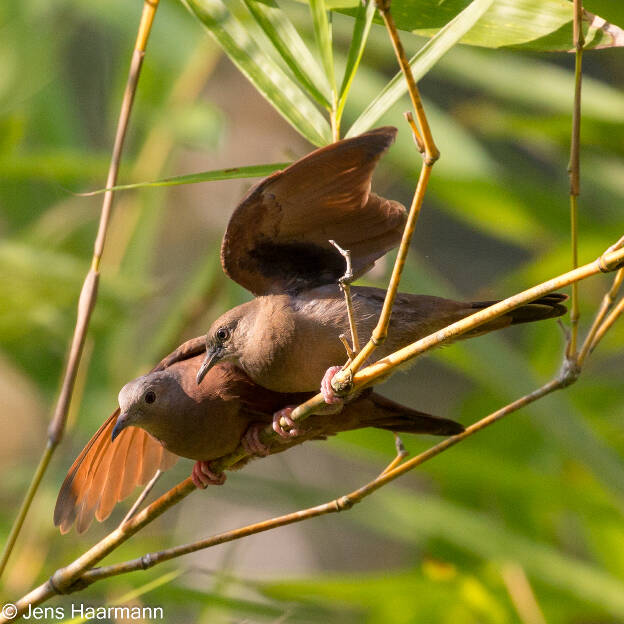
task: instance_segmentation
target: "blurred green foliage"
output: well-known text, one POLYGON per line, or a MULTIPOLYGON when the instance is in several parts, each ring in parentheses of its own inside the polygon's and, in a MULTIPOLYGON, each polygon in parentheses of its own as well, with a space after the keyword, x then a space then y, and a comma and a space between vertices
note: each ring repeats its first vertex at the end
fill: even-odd
MULTIPOLYGON (((181 622, 280 621, 307 622, 541 622, 525 586, 528 581, 546 622, 624 622, 624 387, 622 383, 624 326, 620 321, 592 356, 579 382, 464 442, 347 513, 281 531, 273 544, 268 533, 222 549, 211 559, 176 560, 163 568, 106 581, 53 604, 114 604, 121 599, 163 606, 168 620, 181 622), (251 543, 272 579, 244 563, 251 543)), ((72 192, 102 187, 140 9, 139 3, 24 0, 0 5, 0 333, 4 429, 16 435, 2 447, 4 478, 0 527, 6 536, 44 441, 45 426, 58 387, 80 287, 89 264, 100 199, 74 197, 72 192)), ((409 291, 481 299, 505 296, 566 270, 570 266, 567 182, 573 57, 454 46, 420 82, 441 159, 435 168, 402 287, 409 291)), ((114 518, 79 537, 60 537, 52 527, 51 512, 58 487, 76 453, 113 408, 118 389, 188 337, 201 334, 214 316, 249 296, 221 274, 217 248, 231 205, 220 205, 218 187, 242 197, 241 183, 219 182, 184 188, 151 188, 119 194, 104 259, 101 285, 67 434, 38 496, 3 583, 2 597, 15 598, 87 548, 114 525, 114 518)), ((242 145, 236 162, 217 161, 244 121, 268 150, 257 164, 286 160, 306 152, 281 119, 267 115, 259 98, 240 106, 242 82, 183 6, 165 0, 159 9, 141 80, 120 182, 140 182, 203 170, 254 164, 242 145)), ((338 496, 373 476, 392 457, 392 440, 382 432, 360 431, 250 465, 219 491, 195 495, 137 536, 110 559, 120 560, 338 496)), ((563 352, 563 334, 553 321, 443 348, 383 387, 384 393, 408 404, 470 423, 556 375, 563 352)), ((624 68, 620 49, 585 54, 579 249, 581 262, 591 260, 624 232, 624 68)), ((345 99, 344 128, 354 122, 397 72, 385 31, 373 24, 360 68, 345 99)), ((401 114, 409 105, 404 96, 376 122, 397 125, 402 132, 374 178, 376 190, 408 204, 421 163, 401 114)), ((333 14, 333 57, 338 68, 356 69, 352 17, 333 14)), ((602 276, 581 284, 581 327, 585 330, 611 278, 602 276)), ((314 50, 315 30, 306 5, 283 3, 301 38, 296 44, 314 50)), ((332 99, 330 82, 306 103, 318 116, 293 116, 316 125, 317 140, 329 136, 317 102, 332 99)), ((290 85, 307 73, 311 84, 330 60, 316 55, 317 68, 280 61, 290 85)), ((595 0, 587 8, 623 26, 620 4, 595 0)), ((267 50, 256 26, 245 31, 257 52, 267 50)), ((366 281, 383 287, 390 264, 386 265, 366 281)), ((405 46, 412 56, 424 41, 405 33, 405 46)), ((432 440, 405 439, 412 453, 427 447, 432 440)), ((273 36, 294 35, 290 22, 282 21, 273 36)), ((181 462, 166 483, 186 475, 189 465, 181 462)), ((315 41, 327 45, 319 13, 315 41)), ((251 13, 240 3, 238 18, 251 25, 251 13)))

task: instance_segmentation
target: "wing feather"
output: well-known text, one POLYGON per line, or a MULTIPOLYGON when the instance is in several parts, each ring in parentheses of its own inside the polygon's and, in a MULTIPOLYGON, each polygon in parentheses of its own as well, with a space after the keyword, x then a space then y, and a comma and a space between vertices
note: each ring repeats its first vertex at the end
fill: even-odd
POLYGON ((362 275, 382 256, 400 242, 407 214, 405 209, 400 203, 382 198, 370 192, 372 174, 379 159, 394 141, 397 130, 391 127, 383 127, 351 139, 342 140, 313 152, 284 170, 273 174, 252 188, 233 213, 223 240, 221 252, 222 264, 226 274, 256 295, 306 289, 334 282, 344 274, 344 260, 328 242, 331 238, 350 252, 355 276, 362 275))

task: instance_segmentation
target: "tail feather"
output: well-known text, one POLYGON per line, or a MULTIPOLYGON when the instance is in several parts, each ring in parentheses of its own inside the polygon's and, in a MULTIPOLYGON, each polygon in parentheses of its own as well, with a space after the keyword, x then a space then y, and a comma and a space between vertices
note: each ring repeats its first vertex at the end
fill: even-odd
MULTIPOLYGON (((567 295, 560 293, 551 293, 532 302, 514 309, 509 312, 482 325, 460 337, 461 338, 468 338, 484 334, 494 330, 500 329, 513 325, 538 321, 559 317, 567 313, 567 307, 562 303, 568 299, 567 295)), ((475 311, 486 308, 499 302, 497 301, 478 301, 469 303, 470 309, 475 311)))
POLYGON ((447 436, 462 433, 464 429, 463 425, 453 420, 435 416, 409 408, 373 392, 370 397, 375 409, 370 420, 365 423, 369 426, 399 433, 409 433, 439 435, 447 436))
MULTIPOLYGON (((517 324, 555 318, 566 314, 568 308, 562 303, 568 299, 567 295, 560 293, 550 293, 530 303, 517 308, 504 315, 502 318, 512 321, 508 324, 517 324)), ((476 310, 486 308, 499 302, 497 301, 480 301, 471 303, 471 307, 476 310)))

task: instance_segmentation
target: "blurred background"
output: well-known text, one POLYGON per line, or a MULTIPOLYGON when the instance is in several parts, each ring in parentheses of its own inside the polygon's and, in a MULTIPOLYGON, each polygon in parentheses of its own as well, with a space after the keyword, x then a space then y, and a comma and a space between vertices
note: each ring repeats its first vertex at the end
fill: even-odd
MULTIPOLYGON (((51 605, 132 603, 163 607, 167 620, 178 622, 556 622, 575 623, 624 622, 624 323, 618 323, 594 352, 577 384, 512 416, 429 462, 351 510, 224 545, 141 572, 98 583, 81 594, 53 599, 51 605)), ((26 0, 0 4, 0 463, 0 529, 6 536, 44 445, 47 424, 56 399, 80 287, 89 266, 102 198, 79 198, 73 193, 103 187, 122 93, 142 4, 26 0)), ((401 287, 406 291, 474 299, 502 298, 569 269, 568 157, 574 56, 491 50, 457 45, 420 83, 441 159, 435 167, 401 287)), ((3 579, 2 597, 18 597, 108 533, 129 509, 125 501, 103 525, 95 523, 86 534, 60 536, 51 521, 59 484, 76 455, 115 406, 119 387, 151 367, 185 339, 202 334, 217 315, 251 296, 223 276, 218 258, 221 237, 232 210, 253 181, 237 180, 118 193, 103 262, 100 292, 81 365, 66 435, 53 460, 3 579)), ((293 160, 312 149, 251 86, 182 6, 166 0, 159 9, 144 65, 119 182, 137 182, 219 168, 293 160)), ((374 477, 394 454, 393 436, 389 433, 364 429, 258 461, 228 476, 227 485, 191 495, 113 554, 107 564, 336 498, 374 477)), ((565 334, 554 320, 438 349, 380 388, 382 393, 406 404, 469 424, 549 380, 560 369, 565 334)), ((624 66, 620 49, 586 52, 579 231, 580 263, 591 261, 624 232, 624 66)), ((405 97, 379 122, 399 126, 400 139, 380 164, 372 186, 378 193, 409 205, 421 162, 402 115, 409 105, 405 97)), ((345 121, 354 120, 397 69, 384 29, 374 25, 345 113, 345 121)), ((581 329, 585 332, 611 277, 602 275, 581 283, 581 329)), ((333 16, 336 56, 346 55, 353 23, 349 16, 333 16)), ((188 475, 193 463, 183 459, 158 483, 158 494, 188 475)), ((305 38, 312 38, 306 6, 286 4, 305 38)), ((364 282, 384 287, 391 267, 391 255, 364 282)), ((409 451, 416 454, 437 440, 404 436, 409 451)), ((424 40, 405 33, 405 48, 413 54, 424 40)), ((612 20, 622 25, 622 9, 615 6, 612 20)))

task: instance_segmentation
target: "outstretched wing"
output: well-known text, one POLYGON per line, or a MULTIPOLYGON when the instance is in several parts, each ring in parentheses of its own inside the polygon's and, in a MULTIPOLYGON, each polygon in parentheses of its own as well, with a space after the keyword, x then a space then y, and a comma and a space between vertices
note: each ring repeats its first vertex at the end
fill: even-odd
POLYGON ((344 259, 328 241, 333 238, 342 248, 351 250, 353 270, 356 276, 362 275, 382 256, 400 242, 407 214, 405 209, 400 203, 382 198, 370 192, 372 174, 379 159, 394 141, 397 130, 391 127, 382 127, 354 138, 342 140, 312 152, 284 170, 273 174, 252 188, 233 213, 223 240, 221 252, 222 264, 226 274, 256 295, 301 290, 335 282, 345 271, 344 259))
POLYGON ((84 532, 90 525, 94 516, 100 521, 105 520, 110 514, 115 505, 129 495, 137 485, 144 485, 155 473, 157 469, 166 470, 176 462, 177 456, 165 450, 157 440, 140 428, 130 427, 121 432, 113 444, 111 440, 111 433, 119 413, 117 409, 97 431, 72 465, 64 481, 58 496, 54 512, 54 523, 64 533, 68 532, 75 521, 78 533, 84 532))
MULTIPOLYGON (((116 410, 97 431, 71 466, 60 490, 54 512, 54 523, 64 533, 68 532, 75 521, 78 533, 86 531, 95 516, 100 522, 108 517, 117 503, 127 497, 137 485, 145 485, 158 469, 166 470, 176 462, 177 456, 165 450, 158 440, 142 429, 133 426, 123 430, 113 444, 111 434, 120 410, 116 410)), ((151 372, 165 369, 175 363, 201 354, 205 348, 205 341, 203 337, 188 340, 166 357, 151 372)))

